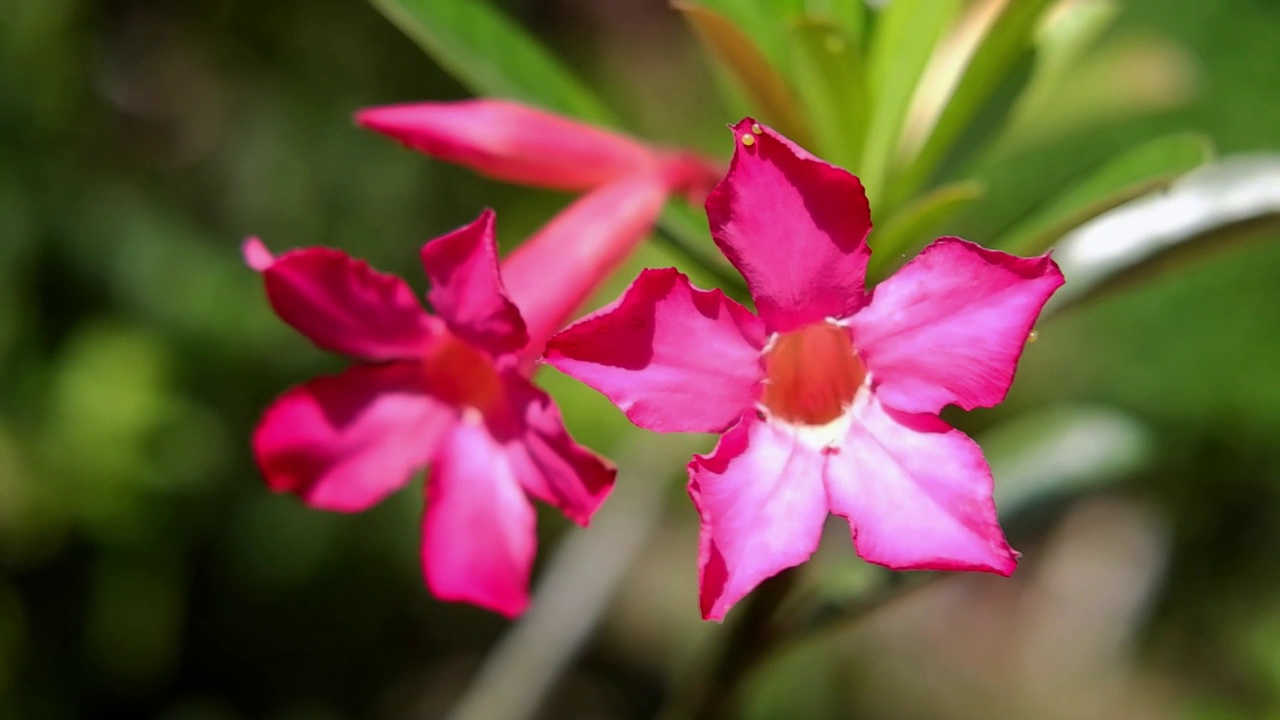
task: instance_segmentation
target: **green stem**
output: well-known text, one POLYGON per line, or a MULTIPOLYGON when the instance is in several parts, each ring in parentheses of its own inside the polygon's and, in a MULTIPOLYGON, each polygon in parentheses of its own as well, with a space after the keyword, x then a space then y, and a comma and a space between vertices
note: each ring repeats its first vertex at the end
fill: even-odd
POLYGON ((730 266, 703 252, 688 242, 663 219, 654 227, 654 235, 661 242, 714 279, 719 286, 728 296, 740 301, 750 298, 749 293, 741 277, 737 275, 730 266))
POLYGON ((798 570, 790 568, 766 580, 752 594, 741 618, 731 626, 706 667, 706 672, 696 672, 681 685, 658 716, 659 720, 727 720, 736 716, 733 698, 737 685, 773 648, 782 638, 778 630, 777 613, 795 582, 798 570))

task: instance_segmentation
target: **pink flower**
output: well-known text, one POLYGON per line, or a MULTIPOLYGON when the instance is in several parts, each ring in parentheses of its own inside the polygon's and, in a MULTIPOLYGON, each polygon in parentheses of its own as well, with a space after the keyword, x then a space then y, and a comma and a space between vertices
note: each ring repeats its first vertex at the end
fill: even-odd
POLYGON ((701 517, 700 582, 702 616, 717 620, 765 578, 805 561, 817 547, 821 528, 829 511, 849 521, 856 550, 865 560, 896 569, 980 570, 1009 575, 1017 561, 997 522, 990 471, 976 443, 937 417, 944 406, 987 407, 1003 401, 1033 322, 1063 278, 1050 257, 1022 259, 953 238, 941 238, 870 293, 864 290, 871 222, 868 203, 859 179, 816 158, 748 117, 735 127, 736 147, 729 173, 706 200, 712 233, 718 245, 746 279, 758 316, 717 292, 696 289, 675 269, 647 270, 615 303, 567 328, 548 343, 546 361, 607 395, 638 426, 660 432, 723 432, 714 453, 691 461, 689 490, 701 517))
POLYGON ((365 510, 407 483, 413 473, 431 464, 423 526, 422 559, 427 584, 440 599, 466 601, 514 617, 528 605, 528 583, 535 550, 535 514, 529 496, 552 504, 584 526, 611 488, 616 473, 610 465, 571 440, 551 399, 529 381, 529 373, 546 339, 635 244, 661 207, 665 184, 660 176, 637 176, 585 196, 527 244, 512 261, 519 289, 499 276, 493 213, 425 245, 420 256, 432 286, 428 297, 437 314, 426 314, 402 279, 380 273, 337 250, 310 247, 274 257, 255 237, 245 242, 246 263, 262 273, 269 300, 279 316, 320 348, 353 357, 358 363, 339 375, 316 379, 286 392, 265 413, 252 439, 257 461, 271 489, 297 493, 312 507, 349 512, 365 510))
POLYGON ((687 152, 657 149, 629 137, 506 100, 476 99, 456 102, 422 102, 371 108, 357 112, 356 123, 389 136, 411 148, 447 162, 464 165, 483 175, 511 183, 568 191, 588 191, 636 174, 657 170, 668 175, 670 192, 684 193, 699 200, 719 176, 719 168, 687 152))

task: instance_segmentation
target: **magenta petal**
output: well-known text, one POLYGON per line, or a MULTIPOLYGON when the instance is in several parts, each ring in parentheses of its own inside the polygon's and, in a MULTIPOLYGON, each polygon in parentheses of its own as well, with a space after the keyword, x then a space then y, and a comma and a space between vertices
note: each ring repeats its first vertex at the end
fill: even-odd
POLYGON ((1008 576, 1015 568, 1017 555, 1008 545, 998 523, 993 498, 993 480, 978 444, 934 415, 909 414, 886 408, 872 395, 855 403, 853 424, 842 448, 828 461, 825 478, 832 511, 850 521, 856 550, 865 560, 897 570, 923 569, 988 571, 1008 576))
POLYGON ((502 449, 478 418, 458 423, 437 455, 427 488, 422 551, 424 574, 432 593, 443 600, 468 602, 515 618, 528 604, 528 586, 536 547, 535 512, 503 456, 502 449))
POLYGON ((520 312, 508 298, 499 272, 493 210, 485 210, 476 221, 425 244, 421 251, 421 260, 432 285, 428 296, 436 312, 459 337, 496 355, 513 352, 527 344, 528 337, 520 312))
POLYGON ((746 280, 760 315, 771 331, 785 331, 830 317, 837 318, 848 316, 864 302, 865 273, 870 251, 865 240, 872 227, 868 202, 860 180, 847 172, 814 157, 770 129, 747 118, 735 126, 735 151, 728 175, 713 189, 706 203, 713 239, 746 280))
POLYGON ((1016 365, 1041 308, 1064 279, 1050 256, 1023 259, 954 238, 943 238, 928 246, 920 255, 875 288, 871 302, 848 321, 882 402, 901 411, 935 413, 950 402, 967 409, 994 406, 1003 400, 1013 380, 1016 365))
POLYGON ((558 408, 547 394, 530 383, 522 374, 513 371, 507 373, 504 378, 513 413, 511 421, 494 423, 504 428, 509 427, 509 437, 501 437, 504 451, 518 480, 529 494, 559 509, 574 522, 585 526, 613 487, 616 469, 601 457, 574 442, 567 432, 558 408))
POLYGON ((410 362, 373 366, 356 366, 337 376, 320 378, 287 391, 267 409, 253 436, 254 455, 271 489, 299 494, 312 507, 351 512, 365 510, 404 485, 413 473, 426 466, 442 437, 455 420, 455 411, 424 393, 419 368, 410 362))
POLYGON ((704 619, 720 620, 735 603, 768 577, 807 560, 817 547, 827 511, 827 500, 822 478, 826 457, 822 452, 797 440, 788 430, 750 417, 724 435, 711 456, 695 456, 689 466, 690 480, 689 491, 701 517, 699 573, 701 609, 704 619))
POLYGON ((366 263, 331 248, 309 248, 290 251, 275 259, 260 241, 252 237, 243 248, 246 263, 262 273, 268 298, 279 317, 322 349, 370 361, 405 359, 420 356, 436 335, 435 325, 419 304, 410 288, 398 277, 375 271, 366 263))
POLYGON ((717 290, 703 291, 692 287, 685 276, 673 269, 644 270, 619 300, 567 328, 547 343, 546 362, 608 396, 637 426, 660 432, 721 432, 754 405, 755 388, 762 375, 759 356, 765 340, 761 321, 717 290))
POLYGON ((658 156, 639 141, 506 100, 481 100, 454 102, 429 102, 370 108, 357 113, 357 124, 387 135, 414 149, 444 161, 464 165, 482 174, 507 182, 570 191, 588 190, 655 164, 658 156))

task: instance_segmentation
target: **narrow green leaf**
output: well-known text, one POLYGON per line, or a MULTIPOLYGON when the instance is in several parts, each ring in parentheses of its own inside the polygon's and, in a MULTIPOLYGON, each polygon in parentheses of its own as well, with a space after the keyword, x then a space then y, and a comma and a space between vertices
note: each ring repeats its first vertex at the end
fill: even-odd
POLYGON ((800 144, 807 146, 811 139, 804 118, 783 78, 750 38, 729 19, 720 13, 702 6, 675 1, 672 6, 686 18, 703 44, 717 61, 731 74, 765 121, 800 144))
POLYGON ((872 210, 876 211, 902 131, 909 107, 922 74, 939 40, 950 27, 961 6, 960 0, 894 0, 879 14, 869 48, 868 77, 871 116, 860 174, 872 200, 872 210))
POLYGON ((1174 183, 1169 189, 1125 204, 1075 230, 1057 245, 1054 256, 1068 281, 1047 306, 1046 312, 1057 312, 1086 300, 1092 300, 1153 274, 1182 266, 1188 260, 1243 240, 1276 237, 1280 232, 1280 155, 1256 155, 1225 159, 1192 171, 1174 183))
POLYGON ((457 79, 475 93, 517 100, 575 117, 602 123, 612 123, 613 116, 595 94, 580 81, 534 38, 483 0, 371 0, 372 4, 457 79))
POLYGON ((809 19, 832 25, 839 29, 854 46, 860 49, 863 45, 868 10, 864 0, 804 0, 804 15, 809 19))
POLYGON ((1034 254, 1042 252, 1071 230, 1097 215, 1150 191, 1167 185, 1178 177, 1208 161, 1212 155, 1212 147, 1207 138, 1197 134, 1181 133, 1163 137, 1140 146, 1114 159, 1074 186, 1069 191, 1005 233, 998 244, 1002 249, 1019 254, 1034 254))
POLYGON ((883 277, 888 269, 901 264, 901 260, 921 247, 931 239, 930 235, 942 222, 967 205, 982 196, 984 189, 982 183, 975 181, 963 181, 940 187, 914 201, 900 210, 893 213, 887 223, 882 227, 874 229, 869 241, 873 249, 873 254, 868 275, 874 279, 883 277))
POLYGON ((806 19, 799 22, 792 30, 793 63, 795 86, 813 131, 815 153, 832 163, 848 169, 859 167, 866 126, 866 87, 862 57, 856 46, 838 26, 824 21, 806 19))
MULTIPOLYGON (((931 131, 901 177, 894 180, 891 201, 902 202, 929 181, 935 169, 969 130, 975 117, 1002 86, 1009 87, 1006 81, 1013 70, 1021 64, 1025 66, 1025 73, 1016 87, 1020 93, 1030 76, 1030 58, 1034 50, 1034 33, 1037 23, 1052 0, 1008 0, 975 49, 931 131)), ((1001 98, 1006 116, 1013 106, 1013 97, 1001 98)))

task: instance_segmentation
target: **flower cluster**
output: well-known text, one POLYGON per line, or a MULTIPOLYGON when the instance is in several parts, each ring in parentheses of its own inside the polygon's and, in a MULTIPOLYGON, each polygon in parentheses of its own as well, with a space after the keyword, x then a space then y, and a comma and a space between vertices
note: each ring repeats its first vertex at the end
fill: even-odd
POLYGON ((424 312, 405 283, 331 249, 296 250, 275 258, 254 238, 245 245, 246 259, 262 276, 276 313, 319 347, 353 357, 358 363, 340 376, 318 379, 289 391, 268 409, 254 437, 255 454, 271 488, 296 493, 315 508, 365 510, 430 464, 423 532, 423 571, 434 594, 515 615, 526 606, 535 535, 530 497, 546 501, 584 525, 612 487, 614 469, 568 437, 553 402, 529 380, 539 358, 607 395, 636 425, 653 431, 722 433, 716 449, 689 464, 689 490, 701 518, 700 584, 702 616, 717 620, 764 579, 810 557, 828 512, 848 519, 858 554, 891 568, 1012 572, 1017 561, 996 520, 990 472, 977 444, 937 416, 944 406, 989 407, 1003 400, 1035 318, 1063 278, 1050 258, 1017 258, 953 238, 941 238, 871 292, 865 286, 871 216, 861 182, 749 118, 735 126, 735 151, 727 174, 705 198, 713 239, 747 282, 756 313, 715 291, 697 289, 676 269, 645 270, 618 301, 561 330, 585 299, 647 233, 668 194, 703 197, 718 175, 710 164, 687 153, 654 149, 637 141, 507 102, 473 102, 396 106, 363 111, 357 121, 414 148, 503 180, 588 193, 499 265, 492 214, 427 244, 421 252, 435 315, 424 312))

